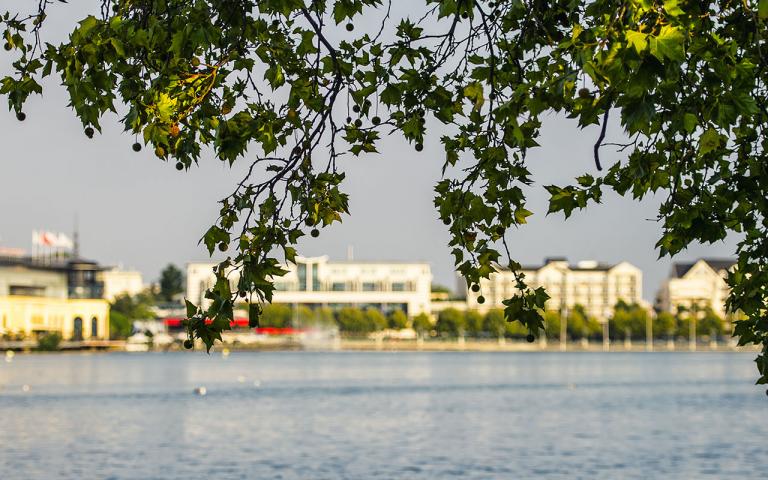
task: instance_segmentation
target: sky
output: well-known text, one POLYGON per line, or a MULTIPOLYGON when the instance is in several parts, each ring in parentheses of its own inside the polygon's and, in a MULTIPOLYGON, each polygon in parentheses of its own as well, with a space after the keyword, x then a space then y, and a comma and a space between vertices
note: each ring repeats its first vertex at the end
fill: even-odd
MULTIPOLYGON (((230 167, 206 153, 197 166, 186 172, 176 172, 173 163, 160 161, 147 148, 138 153, 132 151, 133 136, 123 133, 116 115, 103 119, 104 132, 89 140, 67 103, 66 92, 54 82, 47 83, 43 97, 33 97, 26 106, 27 120, 19 123, 14 114, 0 109, 0 213, 0 246, 31 249, 31 231, 37 229, 72 233, 77 218, 82 256, 107 264, 142 271, 146 283, 156 280, 164 265, 208 260, 207 250, 197 241, 217 217, 217 201, 229 194, 248 168, 247 158, 230 167)), ((344 260, 351 245, 356 260, 428 261, 431 265, 435 283, 456 287, 457 283, 446 230, 433 207, 433 187, 440 177, 444 153, 439 141, 441 127, 438 122, 428 121, 429 135, 420 153, 399 138, 384 138, 377 154, 346 158, 338 164, 348 175, 343 189, 350 195, 350 214, 342 222, 322 230, 319 238, 305 237, 298 246, 302 256, 328 255, 333 260, 344 260)), ((655 219, 661 198, 649 197, 639 202, 606 191, 602 205, 593 205, 564 222, 562 214, 546 216, 548 197, 543 185, 565 184, 583 173, 597 174, 591 151, 598 134, 596 126, 581 131, 574 121, 553 115, 546 117, 538 148, 529 152, 529 165, 536 185, 526 190, 533 215, 528 224, 506 235, 514 258, 525 264, 540 264, 546 256, 566 256, 570 261, 593 260, 608 263, 628 261, 644 271, 644 298, 651 301, 672 266, 669 257, 659 260, 654 246, 662 231, 655 219)), ((693 245, 673 260, 686 261, 702 257, 732 257, 738 240, 734 237, 713 245, 693 245)), ((49 14, 49 39, 62 36, 85 11, 57 4, 49 14)), ((621 129, 614 115, 605 142, 621 140, 621 129)), ((610 165, 624 156, 605 147, 602 154, 603 165, 610 165)), ((7 68, 7 59, 0 53, 0 68, 7 68)), ((11 2, 0 0, 0 12, 11 2)))

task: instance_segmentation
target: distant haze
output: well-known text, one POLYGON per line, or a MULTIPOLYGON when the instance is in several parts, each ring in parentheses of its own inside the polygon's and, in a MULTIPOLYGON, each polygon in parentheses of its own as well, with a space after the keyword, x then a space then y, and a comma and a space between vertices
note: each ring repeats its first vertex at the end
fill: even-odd
MULTIPOLYGON (((25 110, 29 118, 21 124, 11 113, 0 113, 0 128, 3 134, 0 170, 0 246, 30 248, 32 229, 72 232, 75 214, 79 219, 81 255, 104 263, 142 270, 147 282, 156 280, 160 271, 168 262, 180 265, 209 258, 197 240, 217 217, 217 201, 231 192, 247 167, 247 157, 230 168, 207 153, 199 166, 184 174, 176 171, 173 164, 160 161, 147 148, 137 154, 132 151, 133 136, 124 134, 114 114, 103 119, 104 133, 89 141, 82 132, 82 126, 68 107, 64 89, 49 81, 44 97, 32 97, 25 110)), ((333 259, 344 259, 351 244, 357 260, 423 260, 431 263, 436 282, 455 288, 452 258, 447 247, 447 228, 438 219, 432 203, 434 185, 439 178, 444 155, 439 141, 441 125, 431 121, 424 151, 419 154, 399 138, 386 138, 379 147, 381 154, 346 158, 339 165, 348 174, 344 188, 351 198, 351 216, 343 218, 343 224, 323 229, 319 238, 302 240, 298 248, 303 256, 328 255, 333 259)), ((536 185, 527 190, 533 215, 528 225, 507 234, 513 256, 525 264, 539 264, 546 256, 566 256, 572 262, 591 259, 609 263, 627 260, 644 270, 644 298, 651 300, 670 267, 670 259, 657 260, 654 245, 662 230, 655 218, 660 197, 637 202, 606 192, 603 205, 594 205, 565 222, 560 215, 546 217, 547 197, 542 185, 563 184, 584 173, 596 174, 592 152, 598 129, 579 130, 575 122, 554 115, 545 122, 540 148, 531 151, 528 158, 536 185)), ((84 9, 55 4, 49 18, 62 21, 50 25, 48 42, 72 27, 70 19, 85 16, 84 9)), ((678 258, 687 260, 702 256, 733 256, 737 239, 733 238, 726 242, 707 246, 694 246, 678 258)), ((626 156, 603 148, 603 165, 608 165, 626 156)), ((613 120, 606 142, 621 140, 619 122, 613 120)), ((7 71, 7 57, 0 53, 0 65, 7 71)), ((18 2, 1 1, 0 10, 18 2)))

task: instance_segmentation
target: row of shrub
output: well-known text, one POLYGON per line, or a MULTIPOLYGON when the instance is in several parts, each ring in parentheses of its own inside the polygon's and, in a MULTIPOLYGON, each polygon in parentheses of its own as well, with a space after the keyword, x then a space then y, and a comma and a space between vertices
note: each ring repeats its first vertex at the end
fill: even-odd
MULTIPOLYGON (((650 319, 654 338, 688 337, 692 320, 696 319, 697 336, 720 336, 725 334, 727 329, 724 320, 710 309, 693 312, 682 311, 676 315, 665 312, 660 313, 652 318, 647 310, 638 305, 619 302, 615 308, 614 315, 609 319, 608 326, 610 339, 645 338, 649 320, 650 319)), ((461 311, 453 309, 448 309, 439 313, 435 329, 440 336, 497 337, 523 338, 528 334, 526 328, 518 322, 506 322, 503 310, 492 310, 483 315, 475 311, 461 311)), ((603 335, 603 324, 593 317, 588 315, 583 307, 577 305, 564 315, 556 311, 544 311, 545 327, 544 335, 551 339, 559 339, 561 334, 561 322, 566 321, 566 334, 570 340, 589 339, 601 339, 603 335)))
POLYGON ((294 306, 287 304, 265 304, 260 319, 260 327, 297 327, 312 328, 337 327, 342 332, 353 334, 365 334, 386 329, 396 329, 413 328, 419 331, 429 331, 432 327, 429 317, 423 313, 411 319, 401 310, 395 310, 385 315, 377 309, 373 308, 364 309, 349 307, 334 311, 329 308, 323 308, 311 309, 305 306, 294 306))
MULTIPOLYGON (((365 334, 386 329, 414 328, 418 333, 430 333, 443 337, 465 336, 479 338, 499 337, 524 338, 529 332, 520 322, 509 322, 505 319, 503 310, 491 310, 484 314, 474 311, 462 311, 455 309, 445 309, 438 314, 437 322, 433 325, 427 315, 422 314, 410 319, 400 309, 385 315, 375 308, 362 309, 349 307, 334 311, 328 308, 311 309, 305 306, 293 306, 285 304, 267 304, 259 321, 261 326, 270 327, 338 327, 341 332, 352 334, 365 334)), ((692 319, 697 318, 697 334, 704 336, 720 336, 727 332, 724 321, 709 308, 696 314, 684 311, 677 315, 662 313, 652 318, 653 337, 657 338, 688 337, 692 319)), ((650 313, 638 305, 619 302, 616 306, 614 314, 609 320, 609 335, 612 339, 645 338, 650 313)), ((588 315, 583 307, 577 305, 565 315, 567 336, 572 340, 586 339, 602 339, 603 325, 595 318, 588 315)), ((555 311, 544 312, 545 324, 545 335, 554 340, 560 338, 563 315, 555 311)))

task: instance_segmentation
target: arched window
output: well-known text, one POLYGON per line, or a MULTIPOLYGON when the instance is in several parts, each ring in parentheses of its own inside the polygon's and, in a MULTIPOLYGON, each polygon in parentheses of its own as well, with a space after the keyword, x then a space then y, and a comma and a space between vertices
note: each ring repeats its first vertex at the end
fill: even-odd
POLYGON ((98 319, 94 316, 91 321, 91 337, 94 338, 98 337, 98 319))
POLYGON ((77 341, 83 341, 83 319, 77 316, 74 320, 73 329, 72 340, 77 341))

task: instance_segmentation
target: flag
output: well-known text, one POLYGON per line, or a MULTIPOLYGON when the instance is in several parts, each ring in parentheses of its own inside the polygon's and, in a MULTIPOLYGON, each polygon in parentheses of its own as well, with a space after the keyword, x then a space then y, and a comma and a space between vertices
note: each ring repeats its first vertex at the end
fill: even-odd
POLYGON ((33 246, 48 247, 54 248, 71 249, 74 247, 74 243, 66 234, 43 231, 33 231, 32 236, 32 242, 33 246))

